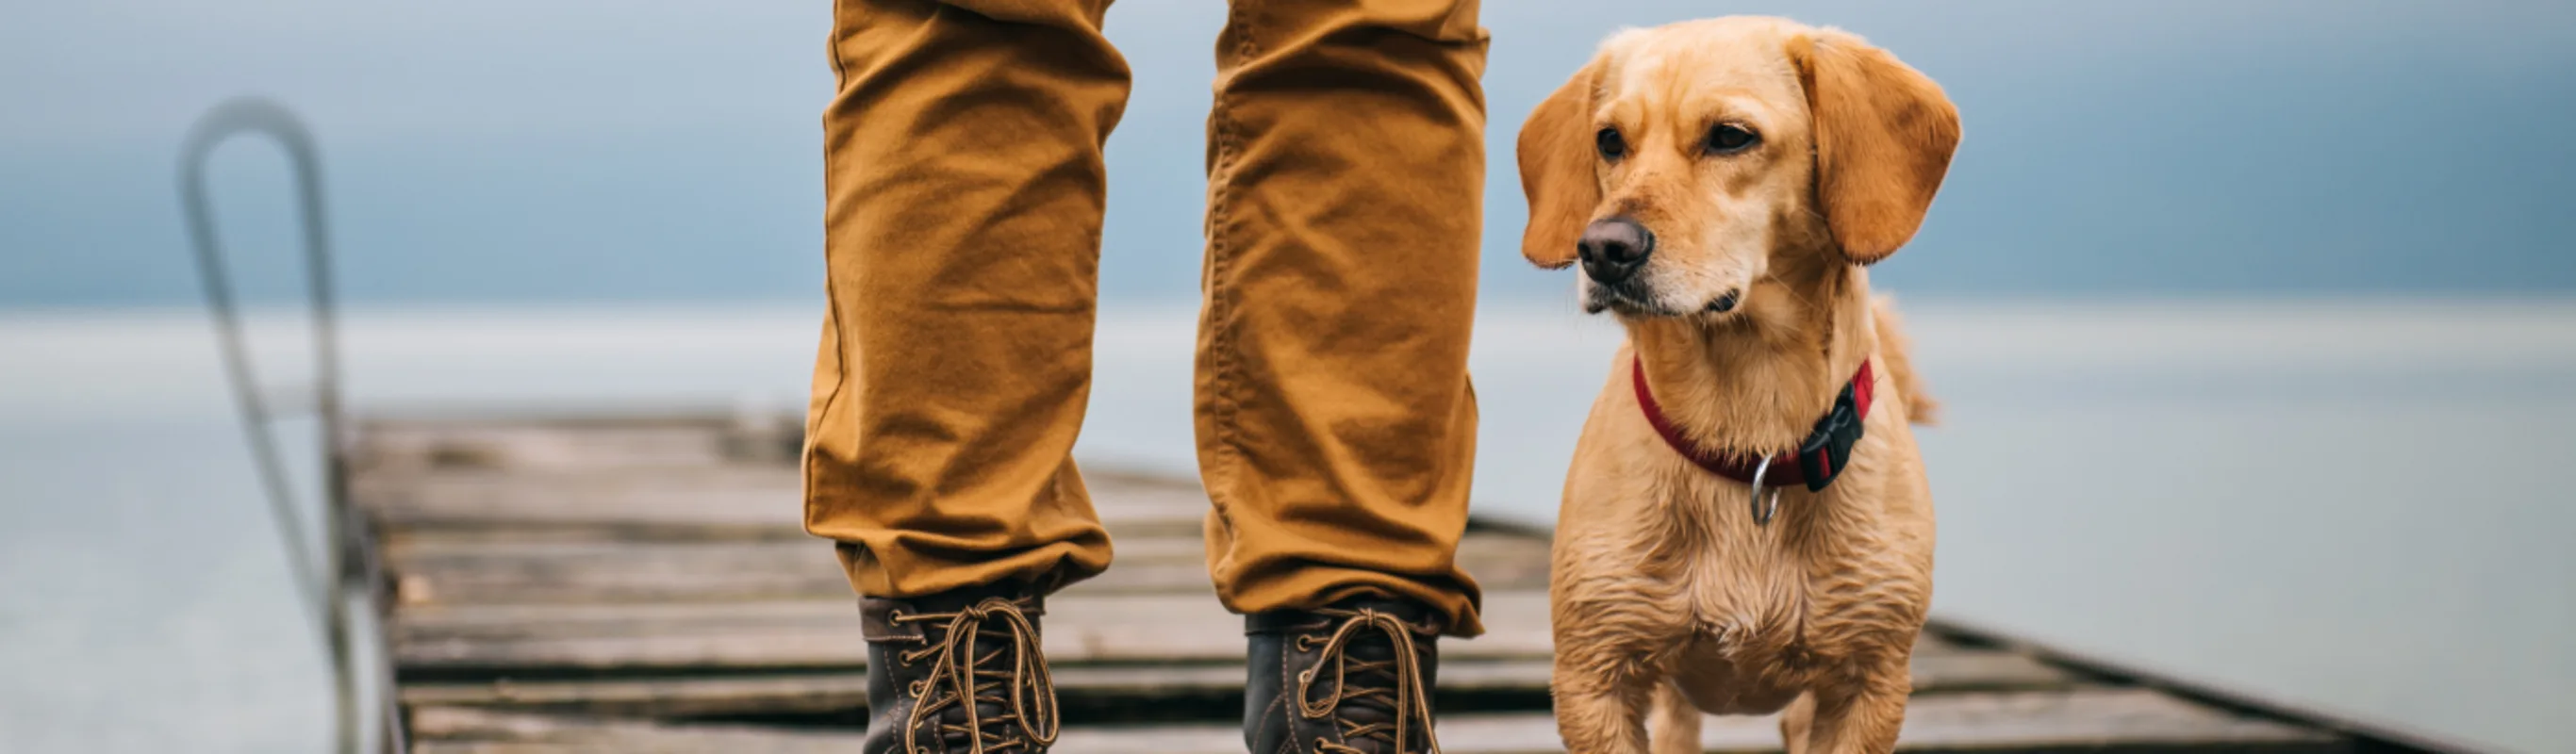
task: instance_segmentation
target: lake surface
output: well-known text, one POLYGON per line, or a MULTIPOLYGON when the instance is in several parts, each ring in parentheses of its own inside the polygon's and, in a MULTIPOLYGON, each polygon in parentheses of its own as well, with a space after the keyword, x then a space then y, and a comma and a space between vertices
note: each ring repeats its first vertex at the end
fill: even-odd
MULTIPOLYGON (((1945 407, 1942 426, 1921 431, 1941 518, 1936 613, 2255 695, 2502 750, 2543 752, 2576 735, 2576 554, 2563 543, 2576 518, 2564 477, 2576 454, 2576 301, 1909 301, 1921 368, 1945 407)), ((0 314, 0 748, 14 752, 321 751, 327 674, 295 597, 222 384, 207 324, 192 311, 0 314)), ((813 306, 630 309, 420 309, 359 311, 347 325, 351 391, 361 410, 787 408, 801 405, 820 310, 813 306)), ((1578 427, 1620 337, 1616 327, 1565 308, 1489 310, 1480 321, 1475 366, 1484 415, 1476 502, 1483 515, 1547 522, 1578 427)), ((1094 403, 1079 453, 1090 463, 1189 472, 1190 310, 1139 308, 1104 313, 1094 403)), ((301 358, 291 331, 266 328, 259 350, 283 377, 301 358)))

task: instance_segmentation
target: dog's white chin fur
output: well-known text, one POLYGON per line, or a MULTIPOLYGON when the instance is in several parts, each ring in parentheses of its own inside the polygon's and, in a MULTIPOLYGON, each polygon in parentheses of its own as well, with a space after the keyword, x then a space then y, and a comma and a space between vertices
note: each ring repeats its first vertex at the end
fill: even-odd
POLYGON ((1640 273, 1650 277, 1642 286, 1650 295, 1642 297, 1620 294, 1595 283, 1588 277, 1582 278, 1579 285, 1579 295, 1584 311, 1591 314, 1608 312, 1624 317, 1652 318, 1659 317, 1683 317, 1703 313, 1716 298, 1712 297, 1692 303, 1651 281, 1652 272, 1640 273))
POLYGON ((1746 309, 1745 296, 1749 293, 1750 285, 1736 288, 1736 302, 1724 312, 1711 310, 1726 294, 1722 292, 1700 296, 1693 302, 1675 301, 1684 297, 1661 291, 1645 300, 1613 293, 1592 283, 1587 278, 1581 287, 1582 309, 1588 314, 1610 313, 1623 319, 1692 319, 1715 323, 1733 317, 1746 309))

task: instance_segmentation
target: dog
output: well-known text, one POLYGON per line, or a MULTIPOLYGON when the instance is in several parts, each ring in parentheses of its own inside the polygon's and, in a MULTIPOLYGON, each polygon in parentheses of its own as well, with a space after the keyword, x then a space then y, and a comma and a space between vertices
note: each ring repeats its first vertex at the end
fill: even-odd
POLYGON ((1577 291, 1588 313, 1611 312, 1628 333, 1582 431, 1565 485, 1552 554, 1551 608, 1556 657, 1551 684, 1561 736, 1574 754, 1632 753, 1651 752, 1698 752, 1701 714, 1782 714, 1783 739, 1789 752, 1890 752, 1910 693, 1909 658, 1929 605, 1935 529, 1929 489, 1909 424, 1928 423, 1935 407, 1917 381, 1892 303, 1871 293, 1866 270, 1915 236, 1961 138, 1957 111, 1936 82, 1854 34, 1776 18, 1728 17, 1623 31, 1603 42, 1593 60, 1536 108, 1517 138, 1521 177, 1530 207, 1523 254, 1541 268, 1583 267, 1577 291))

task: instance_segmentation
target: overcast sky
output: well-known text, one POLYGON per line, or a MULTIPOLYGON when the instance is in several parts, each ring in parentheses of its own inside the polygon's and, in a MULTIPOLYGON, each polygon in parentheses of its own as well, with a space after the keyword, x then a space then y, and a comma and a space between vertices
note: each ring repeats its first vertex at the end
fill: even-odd
MULTIPOLYGON (((176 144, 194 116, 233 93, 273 95, 303 113, 323 140, 345 285, 360 302, 794 300, 821 295, 819 110, 829 93, 825 2, 452 1, 439 3, 89 1, 18 4, 0 39, 0 307, 194 304, 172 182, 176 144)), ((2576 5, 2532 2, 2031 2, 1730 4, 1721 10, 1781 14, 1862 32, 1941 81, 1961 107, 1968 137, 1926 231, 1877 278, 1883 287, 1935 295, 2060 295, 2243 292, 2563 292, 2576 288, 2576 139, 2576 5)), ((1139 74, 1129 113, 1110 145, 1113 186, 1102 283, 1119 300, 1191 297, 1198 279, 1201 143, 1220 1, 1125 0, 1110 13, 1109 30, 1139 74)), ((1564 296, 1565 278, 1526 269, 1514 251, 1522 209, 1508 148, 1521 118, 1613 29, 1715 13, 1707 2, 1488 0, 1492 163, 1484 276, 1491 298, 1564 296)), ((272 150, 240 143, 218 156, 222 218, 259 278, 285 281, 283 173, 272 150)))

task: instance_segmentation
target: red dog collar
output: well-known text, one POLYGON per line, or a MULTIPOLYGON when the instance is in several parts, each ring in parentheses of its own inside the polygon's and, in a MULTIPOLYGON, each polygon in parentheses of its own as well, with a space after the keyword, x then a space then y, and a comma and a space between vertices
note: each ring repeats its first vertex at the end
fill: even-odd
POLYGON ((1863 435, 1863 421, 1870 410, 1875 386, 1870 361, 1864 360, 1851 380, 1844 385, 1831 410, 1819 420, 1797 450, 1767 459, 1734 452, 1706 453, 1687 440, 1663 412, 1651 394, 1640 356, 1632 368, 1635 394, 1646 417, 1668 445, 1695 464, 1710 472, 1751 485, 1759 468, 1767 463, 1769 468, 1761 473, 1764 486, 1773 487, 1802 483, 1812 492, 1827 487, 1848 463, 1850 452, 1863 435))

